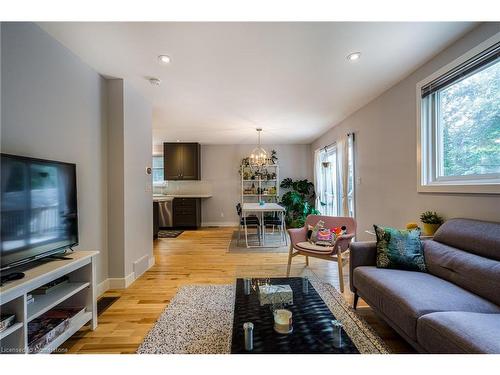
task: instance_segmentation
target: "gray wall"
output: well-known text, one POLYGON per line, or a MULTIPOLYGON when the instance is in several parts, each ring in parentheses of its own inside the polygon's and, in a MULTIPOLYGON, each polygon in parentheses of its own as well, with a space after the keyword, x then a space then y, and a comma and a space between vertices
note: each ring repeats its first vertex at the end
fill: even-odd
POLYGON ((311 152, 336 140, 342 135, 352 131, 356 133, 356 171, 358 178, 356 189, 356 198, 358 229, 359 239, 373 239, 363 231, 371 228, 374 223, 401 227, 409 221, 419 221, 419 214, 426 210, 435 210, 447 217, 464 217, 500 221, 500 195, 442 194, 417 193, 416 134, 416 83, 423 79, 488 38, 500 31, 500 23, 483 24, 452 45, 416 71, 346 119, 333 127, 311 145, 311 152))
POLYGON ((152 200, 152 176, 146 174, 146 167, 151 167, 152 161, 152 106, 125 81, 124 86, 124 205, 125 231, 125 275, 129 275, 133 270, 133 263, 147 256, 148 260, 153 257, 153 246, 152 235, 153 231, 152 200))
MULTIPOLYGON (((241 180, 238 172, 241 159, 250 154, 255 145, 202 145, 202 179, 212 183, 212 198, 202 200, 202 225, 235 225, 238 221, 235 209, 236 203, 240 201, 241 189, 241 180)), ((312 159, 309 145, 263 145, 268 152, 275 148, 279 158, 280 172, 280 180, 289 177, 294 179, 305 178, 312 180, 312 159)))
POLYGON ((109 264, 109 277, 114 278, 120 278, 125 276, 125 243, 124 188, 124 111, 123 90, 124 82, 120 79, 111 79, 107 81, 107 107, 108 119, 107 130, 108 138, 114 142, 107 148, 108 180, 107 190, 108 204, 107 210, 108 214, 108 247, 109 257, 112 261, 109 264))
POLYGON ((109 172, 108 195, 108 215, 109 219, 108 234, 109 255, 111 260, 109 270, 110 278, 123 278, 129 276, 134 270, 133 265, 137 260, 146 257, 148 262, 152 256, 152 205, 151 176, 146 174, 146 167, 151 165, 152 143, 152 108, 150 104, 122 79, 113 79, 108 81, 108 138, 113 141, 108 143, 108 168, 109 172))
POLYGON ((2 109, 1 148, 3 152, 76 163, 77 172, 80 242, 79 250, 100 250, 97 264, 98 273, 97 277, 100 282, 107 277, 108 259, 107 253, 106 172, 106 113, 105 80, 33 23, 2 23, 2 54, 1 75, 2 109))

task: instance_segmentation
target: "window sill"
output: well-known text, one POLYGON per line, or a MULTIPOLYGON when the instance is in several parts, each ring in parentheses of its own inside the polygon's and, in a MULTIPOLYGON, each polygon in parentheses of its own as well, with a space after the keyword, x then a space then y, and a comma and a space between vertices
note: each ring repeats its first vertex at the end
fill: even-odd
POLYGON ((468 194, 489 194, 500 195, 500 184, 470 184, 466 185, 462 184, 428 184, 426 185, 417 185, 417 192, 422 193, 445 193, 468 194))

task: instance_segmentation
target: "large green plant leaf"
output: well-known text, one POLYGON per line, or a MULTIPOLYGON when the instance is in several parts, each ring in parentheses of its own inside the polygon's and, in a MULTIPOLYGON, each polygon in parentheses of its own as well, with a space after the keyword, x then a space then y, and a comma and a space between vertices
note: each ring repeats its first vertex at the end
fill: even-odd
POLYGON ((307 215, 312 214, 317 214, 318 212, 314 207, 314 184, 306 179, 302 180, 293 180, 290 178, 285 178, 280 185, 283 189, 291 189, 282 196, 281 203, 286 208, 286 216, 287 226, 294 228, 303 226, 307 215))

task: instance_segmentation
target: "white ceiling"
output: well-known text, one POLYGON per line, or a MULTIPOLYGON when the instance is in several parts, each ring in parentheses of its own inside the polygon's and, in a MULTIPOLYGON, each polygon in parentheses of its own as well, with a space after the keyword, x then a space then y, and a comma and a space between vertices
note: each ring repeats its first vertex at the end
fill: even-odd
POLYGON ((119 23, 39 23, 43 28, 102 75, 126 79, 153 103, 153 131, 155 143, 178 140, 206 143, 256 143, 255 127, 263 127, 263 143, 310 143, 322 133, 364 105, 410 73, 452 42, 474 27, 475 23, 369 23, 347 22, 315 23, 119 23), (346 56, 353 51, 362 51, 362 58, 355 63, 347 61, 346 56), (172 59, 171 65, 161 66, 157 59, 158 54, 168 54, 172 59), (162 81, 160 88, 149 84, 147 77, 159 77, 162 81))

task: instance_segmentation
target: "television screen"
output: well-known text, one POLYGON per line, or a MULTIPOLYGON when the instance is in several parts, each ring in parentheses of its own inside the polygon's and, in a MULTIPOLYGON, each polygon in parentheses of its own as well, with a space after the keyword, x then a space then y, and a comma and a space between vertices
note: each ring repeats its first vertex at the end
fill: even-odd
POLYGON ((12 155, 1 154, 1 226, 0 257, 2 269, 62 251, 78 243, 78 226, 76 184, 76 168, 75 164, 36 159, 12 155))

